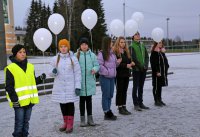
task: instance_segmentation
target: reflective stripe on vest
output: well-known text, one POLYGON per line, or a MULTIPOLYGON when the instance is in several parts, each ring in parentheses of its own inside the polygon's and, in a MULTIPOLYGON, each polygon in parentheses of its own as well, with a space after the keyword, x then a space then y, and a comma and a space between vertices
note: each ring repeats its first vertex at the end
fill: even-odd
MULTIPOLYGON (((6 70, 8 69, 12 74, 14 78, 15 86, 14 84, 15 91, 17 94, 19 103, 21 107, 29 105, 31 102, 31 104, 35 104, 39 103, 38 91, 37 90, 35 78, 34 73, 34 66, 32 64, 28 63, 27 64, 27 68, 25 73, 17 64, 13 63, 12 63, 6 67, 4 71, 6 76, 6 70)), ((10 105, 12 107, 13 105, 8 94, 8 92, 6 95, 10 105)))

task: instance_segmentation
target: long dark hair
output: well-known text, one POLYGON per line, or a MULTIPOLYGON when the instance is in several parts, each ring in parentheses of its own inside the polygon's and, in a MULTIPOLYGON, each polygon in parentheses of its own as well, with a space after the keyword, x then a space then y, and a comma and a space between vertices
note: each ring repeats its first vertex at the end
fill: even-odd
POLYGON ((155 49, 158 43, 154 41, 153 45, 151 49, 151 51, 152 53, 155 49))
POLYGON ((111 44, 111 41, 112 43, 111 38, 112 37, 103 37, 102 42, 102 49, 101 47, 102 51, 103 59, 106 60, 110 59, 109 58, 110 51, 111 47, 110 48, 111 44))

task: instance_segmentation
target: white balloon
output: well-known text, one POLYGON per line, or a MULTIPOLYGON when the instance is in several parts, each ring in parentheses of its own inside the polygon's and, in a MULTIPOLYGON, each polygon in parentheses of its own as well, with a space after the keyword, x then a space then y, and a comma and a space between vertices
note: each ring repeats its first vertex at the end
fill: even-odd
POLYGON ((44 28, 39 28, 41 29, 36 30, 33 36, 33 39, 34 43, 38 49, 39 49, 44 52, 49 48, 52 42, 52 35, 49 30, 48 30, 44 28))
POLYGON ((65 25, 65 21, 62 15, 58 14, 59 13, 55 13, 51 15, 48 19, 48 26, 51 31, 56 35, 60 33, 63 29, 65 25))
POLYGON ((138 30, 138 23, 134 20, 131 19, 131 20, 126 21, 125 26, 125 30, 126 36, 133 36, 138 30))
POLYGON ((162 29, 158 27, 156 29, 155 27, 152 31, 151 35, 154 41, 159 42, 164 38, 164 33, 163 29, 162 29))
POLYGON ((143 23, 144 17, 143 13, 139 12, 135 12, 134 14, 133 12, 132 19, 135 20, 138 24, 139 26, 143 23))
POLYGON ((96 12, 92 9, 88 9, 84 10, 81 16, 81 18, 83 25, 87 28, 91 30, 96 24, 97 22, 97 16, 96 12))
POLYGON ((110 30, 113 35, 117 37, 122 36, 123 36, 124 29, 124 25, 122 21, 118 19, 115 19, 111 21, 110 26, 110 30))

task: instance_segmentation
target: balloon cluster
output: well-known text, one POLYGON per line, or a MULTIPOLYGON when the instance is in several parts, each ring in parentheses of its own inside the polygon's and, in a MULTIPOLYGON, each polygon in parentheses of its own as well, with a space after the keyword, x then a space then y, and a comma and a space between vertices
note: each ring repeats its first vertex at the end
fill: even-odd
MULTIPOLYGON (((135 12, 134 14, 133 12, 131 19, 130 19, 125 22, 125 26, 121 20, 117 19, 112 20, 110 24, 110 28, 111 34, 117 37, 122 36, 124 35, 124 30, 125 32, 125 36, 132 36, 137 32, 139 28, 142 24, 144 19, 144 15, 140 12, 135 12)), ((151 35, 154 41, 159 42, 163 39, 164 35, 164 31, 160 28, 159 29, 158 27, 153 29, 151 35)))
MULTIPOLYGON (((33 39, 34 43, 38 49, 39 49, 43 52, 45 52, 50 46, 52 42, 52 35, 48 29, 44 28, 39 28, 41 29, 36 30, 33 36, 33 39)), ((60 33, 63 29, 65 25, 65 21, 62 15, 61 15, 57 13, 53 14, 48 18, 48 26, 52 33, 54 33, 56 35, 60 33)))
MULTIPOLYGON (((41 28, 37 30, 36 30, 33 36, 33 39, 34 43, 38 49, 39 49, 43 52, 45 52, 50 46, 52 42, 52 36, 49 30, 45 28, 41 28)), ((61 15, 57 13, 53 13, 48 19, 48 26, 52 33, 53 33, 57 36, 63 29, 65 25, 65 21, 62 15, 61 15)), ((92 28, 96 25, 97 21, 97 15, 95 11, 91 9, 87 9, 83 11, 81 18, 83 25, 91 31, 92 28)))

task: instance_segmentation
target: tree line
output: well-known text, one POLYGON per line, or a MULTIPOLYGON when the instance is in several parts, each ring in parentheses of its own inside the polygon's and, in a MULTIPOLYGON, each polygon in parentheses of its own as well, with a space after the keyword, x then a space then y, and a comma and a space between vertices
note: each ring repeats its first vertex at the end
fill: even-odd
MULTIPOLYGON (((86 37, 90 39, 91 39, 88 29, 83 26, 81 19, 81 15, 84 10, 88 8, 92 9, 97 13, 98 19, 96 26, 92 29, 92 38, 94 51, 98 51, 99 48, 100 50, 102 37, 106 36, 107 27, 105 21, 105 16, 102 1, 100 0, 55 0, 54 4, 52 9, 47 5, 40 0, 32 0, 26 22, 27 25, 26 30, 26 34, 24 40, 24 45, 26 46, 28 54, 31 55, 38 55, 41 53, 34 44, 33 39, 33 35, 36 30, 40 28, 44 28, 48 29, 48 19, 50 15, 54 13, 58 13, 62 15, 64 17, 65 21, 65 26, 63 30, 58 36, 58 41, 61 39, 65 38, 69 40, 71 45, 71 50, 75 52, 79 47, 78 42, 81 37, 86 37)), ((53 33, 52 32, 53 40, 51 46, 46 51, 55 54, 56 49, 55 42, 55 38, 53 33)))

